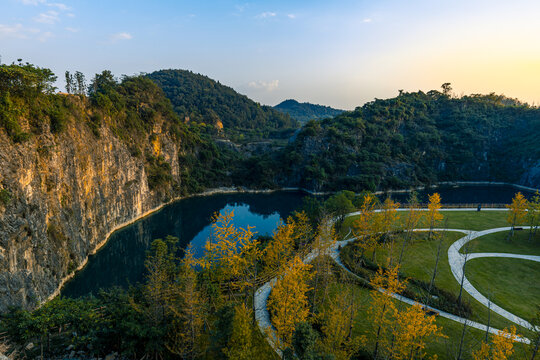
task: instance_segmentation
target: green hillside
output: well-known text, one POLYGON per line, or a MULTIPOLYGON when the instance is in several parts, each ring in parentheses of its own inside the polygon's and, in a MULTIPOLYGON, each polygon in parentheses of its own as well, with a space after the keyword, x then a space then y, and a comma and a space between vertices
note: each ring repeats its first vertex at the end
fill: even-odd
MULTIPOLYGON (((334 118, 308 122, 293 142, 283 151, 271 160, 267 157, 262 159, 273 172, 266 170, 265 179, 273 178, 278 184, 295 185, 317 190, 349 189, 354 190, 389 188, 400 188, 412 185, 431 184, 440 181, 467 180, 484 180, 505 181, 534 186, 540 186, 540 109, 523 104, 516 100, 496 95, 473 95, 456 98, 438 91, 403 93, 394 98, 383 100, 378 99, 352 111, 344 113, 334 118)), ((243 178, 256 178, 258 174, 251 173, 243 178)))
POLYGON ((202 75, 183 70, 162 70, 146 75, 160 86, 171 102, 175 111, 184 122, 194 122, 207 125, 207 130, 215 135, 219 135, 222 127, 227 136, 236 141, 275 138, 286 138, 298 127, 297 122, 288 116, 268 106, 261 105, 238 93, 233 89, 202 75))
POLYGON ((344 112, 344 110, 335 109, 331 107, 316 104, 306 103, 300 103, 297 101, 292 99, 288 99, 273 107, 276 109, 284 113, 288 114, 294 119, 302 123, 315 119, 319 119, 330 118, 338 115, 344 112))

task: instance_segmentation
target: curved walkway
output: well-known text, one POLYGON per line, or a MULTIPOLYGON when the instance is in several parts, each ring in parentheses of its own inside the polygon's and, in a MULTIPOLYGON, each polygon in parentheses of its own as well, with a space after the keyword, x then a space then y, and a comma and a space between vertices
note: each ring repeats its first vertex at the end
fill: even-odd
MULTIPOLYGON (((427 305, 420 304, 431 310, 438 312, 440 316, 471 327, 484 331, 488 331, 493 334, 498 334, 500 330, 485 325, 441 310, 427 305)), ((329 256, 333 258, 336 263, 340 266, 348 273, 357 278, 361 278, 359 276, 349 270, 341 261, 339 253, 339 249, 341 248, 350 242, 357 239, 353 238, 338 242, 331 249, 329 256)), ((393 293, 391 296, 412 306, 418 302, 398 294, 393 293)), ((526 344, 530 344, 530 339, 518 336, 515 340, 526 344)), ((464 232, 468 232, 467 230, 453 229, 448 229, 445 231, 464 232)), ((417 229, 413 231, 426 231, 430 229, 417 229)), ((441 229, 433 229, 436 231, 443 230, 441 229)))
MULTIPOLYGON (((436 231, 450 231, 463 233, 467 235, 453 243, 448 250, 448 260, 455 278, 460 283, 463 276, 465 290, 474 298, 486 306, 490 306, 492 311, 524 327, 532 329, 532 325, 524 320, 494 304, 478 292, 463 275, 463 265, 470 259, 482 257, 513 257, 536 261, 540 261, 540 256, 499 253, 492 253, 462 254, 458 251, 468 242, 478 237, 500 231, 506 231, 511 229, 507 227, 478 231, 459 229, 432 229, 436 231)), ((281 357, 282 353, 279 347, 279 340, 270 319, 270 315, 267 306, 267 301, 273 286, 277 283, 277 278, 273 278, 258 289, 254 296, 254 304, 255 318, 260 330, 276 353, 281 357)), ((457 316, 429 306, 423 305, 428 308, 438 312, 441 316, 457 322, 484 331, 488 331, 494 334, 498 334, 499 330, 471 320, 457 316)), ((358 276, 349 270, 341 261, 339 254, 341 248, 357 238, 349 238, 335 243, 328 250, 328 255, 340 266, 351 275, 358 278, 358 276)), ((397 294, 392 294, 393 297, 408 304, 413 305, 416 301, 397 294)), ((316 251, 312 251, 302 260, 308 264, 318 255, 316 251)), ((443 209, 440 211, 477 211, 477 208, 458 208, 456 209, 443 209)), ((526 338, 517 336, 516 341, 530 345, 530 340, 526 338)), ((504 208, 482 209, 482 211, 508 211, 504 208)), ((358 215, 359 211, 345 215, 346 217, 358 215)), ((412 231, 429 231, 429 229, 416 229, 412 231)), ((398 211, 407 211, 407 209, 398 209, 398 211)))
MULTIPOLYGON (((463 289, 475 299, 494 312, 519 325, 528 329, 533 330, 533 326, 527 321, 513 314, 492 302, 479 292, 469 281, 464 274, 463 270, 466 262, 474 258, 489 257, 498 257, 515 258, 535 261, 540 262, 540 256, 503 253, 467 253, 463 254, 459 250, 472 240, 482 236, 498 232, 507 231, 511 230, 510 226, 480 231, 468 231, 468 235, 453 243, 448 250, 448 259, 451 270, 456 280, 460 283, 463 281, 463 289)), ((523 227, 525 230, 529 227, 523 227)))

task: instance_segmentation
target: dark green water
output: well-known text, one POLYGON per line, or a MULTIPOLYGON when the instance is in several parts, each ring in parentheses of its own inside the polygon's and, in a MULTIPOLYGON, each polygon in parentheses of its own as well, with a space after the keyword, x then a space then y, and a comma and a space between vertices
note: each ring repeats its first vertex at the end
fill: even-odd
MULTIPOLYGON (((143 280, 145 255, 152 240, 170 235, 178 237, 183 248, 191 241, 197 256, 201 254, 203 246, 209 234, 212 215, 216 212, 226 210, 235 210, 235 225, 243 227, 249 225, 254 226, 258 234, 271 234, 278 224, 280 217, 285 218, 301 205, 304 194, 297 192, 276 192, 269 194, 228 194, 189 198, 170 205, 158 212, 112 234, 106 245, 95 255, 90 257, 87 266, 74 277, 62 290, 62 295, 72 297, 82 296, 115 286, 127 286, 143 280)), ((440 192, 444 204, 510 203, 517 190, 511 186, 483 185, 477 186, 446 187, 419 191, 419 200, 425 203, 429 194, 440 192)), ((405 203, 409 194, 392 194, 393 199, 405 203)), ((529 197, 534 193, 520 190, 525 196, 529 197)))
POLYGON ((92 293, 97 294, 99 290, 119 286, 124 287, 142 281, 144 274, 144 260, 152 240, 170 235, 178 237, 183 248, 191 241, 197 256, 202 253, 202 248, 210 232, 211 217, 216 212, 226 210, 234 210, 235 215, 234 220, 236 226, 245 227, 250 224, 258 234, 271 234, 276 227, 280 218, 286 218, 290 213, 301 205, 304 194, 297 192, 275 192, 268 194, 224 194, 205 197, 194 197, 179 201, 164 208, 160 211, 112 234, 107 244, 94 255, 90 257, 87 266, 65 285, 61 292, 62 296, 77 297, 92 293))

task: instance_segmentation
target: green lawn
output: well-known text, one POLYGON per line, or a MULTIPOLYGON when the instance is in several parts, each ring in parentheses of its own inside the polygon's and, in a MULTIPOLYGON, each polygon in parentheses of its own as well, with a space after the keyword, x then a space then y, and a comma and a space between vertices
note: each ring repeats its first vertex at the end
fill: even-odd
POLYGON ((532 261, 526 260, 507 258, 479 258, 470 260, 467 264, 466 269, 466 275, 470 282, 485 296, 490 298, 494 303, 511 312, 527 320, 533 318, 537 311, 540 304, 540 263, 532 261))
POLYGON ((500 232, 486 235, 472 240, 469 244, 470 252, 499 252, 532 255, 540 255, 540 230, 530 242, 529 240, 529 230, 523 230, 521 231, 515 231, 514 237, 508 240, 508 232, 500 232))
MULTIPOLYGON (((438 243, 435 241, 427 241, 427 233, 416 233, 414 243, 407 246, 403 260, 401 270, 407 277, 429 282, 433 273, 437 250, 438 243)), ((446 232, 443 240, 435 284, 439 288, 454 294, 457 298, 460 288, 459 284, 454 277, 449 266, 447 254, 449 246, 458 239, 465 235, 455 232, 446 232)), ((473 298, 468 293, 463 292, 463 301, 469 304, 472 311, 471 320, 486 324, 488 316, 488 309, 482 304, 473 298)), ((387 249, 378 250, 376 257, 384 265, 387 258, 388 259, 392 251, 394 260, 398 258, 402 243, 402 239, 398 238, 392 250, 387 249)), ((500 329, 513 325, 510 321, 503 317, 492 313, 491 316, 491 325, 500 329)), ((527 329, 518 329, 526 333, 527 329)))
MULTIPOLYGON (((493 228, 509 226, 506 220, 507 211, 443 211, 440 212, 443 214, 444 218, 438 226, 443 227, 446 219, 448 220, 447 227, 457 229, 480 230, 484 230, 493 228)), ((359 216, 352 216, 346 218, 341 229, 340 233, 342 237, 348 233, 351 226, 358 217, 359 216)), ((403 212, 399 211, 400 217, 403 220, 406 216, 407 212, 403 212)), ((425 221, 421 221, 418 227, 421 228, 426 228, 425 221)))
MULTIPOLYGON (((438 316, 435 324, 441 327, 441 332, 445 337, 433 337, 427 340, 426 352, 429 358, 437 353, 439 359, 453 360, 457 358, 461 336, 463 331, 463 325, 448 319, 438 316)), ((353 330, 354 335, 363 335, 367 336, 367 341, 364 349, 370 352, 373 351, 374 343, 373 337, 370 333, 370 325, 368 318, 367 311, 369 307, 371 291, 353 284, 333 284, 328 301, 332 301, 332 294, 338 291, 343 291, 345 287, 352 288, 356 296, 357 301, 360 306, 360 310, 355 320, 355 324, 353 330)), ((485 340, 485 332, 470 327, 466 327, 465 332, 464 343, 462 349, 462 359, 472 359, 471 354, 480 347, 481 342, 485 340)), ((524 355, 530 351, 530 347, 517 343, 515 345, 516 356, 513 358, 531 358, 524 355)), ((401 308, 409 306, 403 303, 398 303, 401 308)))

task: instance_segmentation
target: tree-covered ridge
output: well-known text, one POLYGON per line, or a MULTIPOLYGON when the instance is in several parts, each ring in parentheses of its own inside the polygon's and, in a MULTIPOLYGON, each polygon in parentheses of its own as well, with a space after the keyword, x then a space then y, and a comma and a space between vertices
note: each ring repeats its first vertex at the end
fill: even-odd
MULTIPOLYGON (((356 189, 398 188, 416 184, 429 184, 439 181, 462 180, 489 180, 521 182, 531 167, 537 166, 540 158, 540 109, 523 104, 515 100, 493 94, 452 97, 446 92, 430 91, 431 92, 402 93, 394 98, 374 101, 331 119, 308 122, 278 160, 282 166, 276 165, 277 179, 297 179, 299 185, 313 189, 356 189)), ((540 178, 526 179, 532 185, 540 183, 540 178)))
POLYGON ((344 110, 337 109, 327 106, 316 104, 306 103, 308 102, 300 103, 293 99, 288 99, 273 107, 284 113, 288 114, 294 119, 302 123, 315 119, 319 119, 330 118, 338 115, 344 112, 344 110))
POLYGON ((146 75, 159 85, 170 100, 176 113, 180 115, 182 121, 204 123, 214 129, 214 133, 219 132, 222 127, 226 134, 236 140, 270 138, 280 138, 288 135, 298 126, 296 121, 269 106, 261 105, 238 93, 231 88, 223 85, 205 76, 184 70, 162 70, 146 75))

